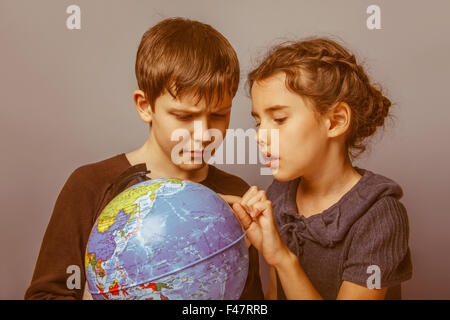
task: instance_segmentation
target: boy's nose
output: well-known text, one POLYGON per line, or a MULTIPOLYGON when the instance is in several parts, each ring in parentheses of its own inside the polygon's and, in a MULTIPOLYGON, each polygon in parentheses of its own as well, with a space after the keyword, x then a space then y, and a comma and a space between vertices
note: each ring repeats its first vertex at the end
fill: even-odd
POLYGON ((194 145, 196 150, 203 149, 208 145, 217 139, 223 139, 221 132, 217 129, 211 128, 208 121, 203 119, 201 120, 196 120, 194 123, 194 128, 192 134, 194 145))
POLYGON ((209 124, 207 120, 203 119, 199 120, 195 120, 194 123, 193 134, 194 140, 204 141, 204 137, 209 138, 210 136, 209 128, 209 124))

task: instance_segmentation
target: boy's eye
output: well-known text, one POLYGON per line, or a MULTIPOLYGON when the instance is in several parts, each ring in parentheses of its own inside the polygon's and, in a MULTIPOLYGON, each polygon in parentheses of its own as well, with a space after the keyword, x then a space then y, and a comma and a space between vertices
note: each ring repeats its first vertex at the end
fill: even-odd
POLYGON ((225 117, 229 114, 210 114, 214 117, 216 117, 223 118, 225 117))
POLYGON ((178 118, 176 119, 183 120, 188 120, 192 118, 192 115, 189 114, 185 115, 180 114, 176 114, 174 115, 178 118))

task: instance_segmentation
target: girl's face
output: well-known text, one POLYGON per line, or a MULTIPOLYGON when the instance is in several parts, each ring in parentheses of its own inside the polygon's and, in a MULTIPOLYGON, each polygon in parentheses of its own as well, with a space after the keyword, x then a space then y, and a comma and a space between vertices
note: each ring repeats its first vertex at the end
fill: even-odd
POLYGON ((255 118, 258 131, 256 137, 261 153, 270 159, 269 163, 274 178, 280 181, 288 181, 315 171, 327 157, 326 153, 328 140, 326 127, 320 117, 316 116, 311 105, 301 96, 289 90, 285 84, 286 77, 284 73, 279 73, 261 81, 254 82, 251 90, 252 104, 252 114, 255 118), (273 137, 273 130, 277 130, 279 138, 279 147, 273 137))

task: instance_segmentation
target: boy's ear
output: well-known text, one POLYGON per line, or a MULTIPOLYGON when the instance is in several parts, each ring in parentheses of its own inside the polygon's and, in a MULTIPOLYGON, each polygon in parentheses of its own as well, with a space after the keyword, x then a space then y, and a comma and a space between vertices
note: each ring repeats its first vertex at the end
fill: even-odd
POLYGON ((139 115, 144 122, 149 123, 151 124, 152 120, 152 112, 150 104, 146 98, 145 93, 141 90, 135 90, 133 93, 133 99, 135 103, 137 111, 139 115))
POLYGON ((328 134, 329 137, 336 137, 346 133, 349 130, 351 118, 351 108, 347 103, 343 102, 338 102, 332 107, 330 109, 327 113, 326 122, 328 134))

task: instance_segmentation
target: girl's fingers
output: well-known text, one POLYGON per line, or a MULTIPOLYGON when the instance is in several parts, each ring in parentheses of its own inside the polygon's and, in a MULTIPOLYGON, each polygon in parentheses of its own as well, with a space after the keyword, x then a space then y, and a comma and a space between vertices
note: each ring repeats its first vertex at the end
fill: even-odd
POLYGON ((239 220, 244 229, 248 228, 252 222, 254 220, 263 212, 271 207, 271 202, 267 198, 267 196, 264 190, 258 190, 257 186, 252 186, 242 197, 231 195, 226 195, 218 193, 227 203, 231 205, 235 214, 239 220))
POLYGON ((268 200, 266 192, 264 190, 260 190, 261 192, 262 201, 267 201, 268 200))
POLYGON ((255 186, 253 186, 249 188, 249 189, 244 195, 241 200, 240 203, 247 211, 250 211, 250 209, 247 203, 248 203, 249 200, 253 198, 256 193, 258 192, 258 188, 255 186))
POLYGON ((218 193, 218 195, 224 199, 228 204, 232 205, 234 203, 239 202, 243 199, 241 197, 232 195, 226 195, 218 193))
POLYGON ((251 186, 243 196, 242 198, 242 202, 246 202, 254 196, 258 191, 258 187, 256 186, 251 186))
POLYGON ((250 226, 253 221, 251 217, 242 206, 238 203, 234 203, 232 207, 233 209, 233 211, 241 224, 244 230, 247 230, 250 226))
POLYGON ((270 220, 273 220, 272 209, 272 205, 270 200, 266 200, 264 201, 258 202, 253 205, 254 210, 249 213, 253 220, 254 220, 259 216, 262 214, 270 220))
POLYGON ((252 218, 256 218, 260 213, 262 209, 258 208, 260 207, 255 207, 255 205, 263 202, 267 200, 267 198, 264 190, 259 190, 247 203, 248 212, 249 212, 252 217, 252 218))
POLYGON ((247 205, 247 206, 251 207, 254 203, 259 202, 261 202, 267 200, 267 198, 264 190, 259 190, 252 198, 248 200, 247 205))
POLYGON ((264 202, 258 202, 251 206, 252 210, 249 213, 253 220, 254 220, 267 209, 267 204, 264 202))

